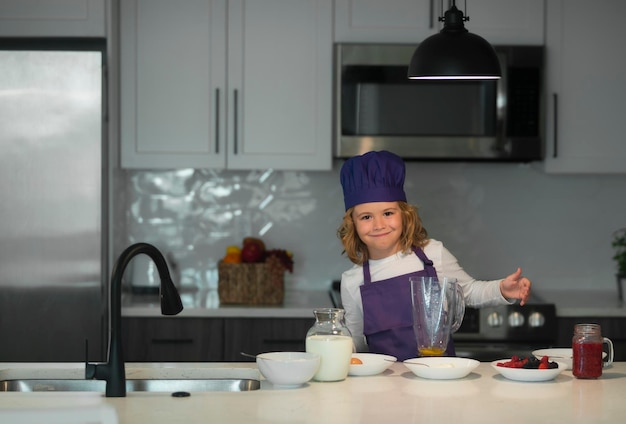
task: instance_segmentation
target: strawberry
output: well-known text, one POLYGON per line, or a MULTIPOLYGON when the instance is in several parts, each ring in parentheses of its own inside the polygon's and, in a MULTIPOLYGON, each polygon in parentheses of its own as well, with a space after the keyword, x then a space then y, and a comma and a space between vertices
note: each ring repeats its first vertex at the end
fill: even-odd
POLYGON ((555 362, 550 362, 548 356, 544 357, 540 360, 534 356, 521 358, 517 356, 512 356, 511 360, 504 362, 498 362, 497 366, 512 368, 537 369, 545 369, 558 368, 558 364, 555 362))

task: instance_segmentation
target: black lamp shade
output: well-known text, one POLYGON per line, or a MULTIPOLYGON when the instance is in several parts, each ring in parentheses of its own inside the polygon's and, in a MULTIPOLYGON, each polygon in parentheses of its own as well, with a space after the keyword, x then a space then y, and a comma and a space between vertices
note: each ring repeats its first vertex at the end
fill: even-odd
POLYGON ((430 36, 420 44, 413 54, 408 71, 408 78, 413 79, 496 79, 501 77, 501 70, 497 54, 493 48, 486 40, 479 36, 468 32, 463 25, 464 18, 462 12, 454 5, 445 13, 444 28, 437 34, 430 36))
POLYGON ((463 33, 443 31, 429 37, 420 44, 414 53, 409 66, 408 77, 412 79, 496 79, 501 77, 501 69, 495 50, 486 40, 479 36, 468 32, 463 33))

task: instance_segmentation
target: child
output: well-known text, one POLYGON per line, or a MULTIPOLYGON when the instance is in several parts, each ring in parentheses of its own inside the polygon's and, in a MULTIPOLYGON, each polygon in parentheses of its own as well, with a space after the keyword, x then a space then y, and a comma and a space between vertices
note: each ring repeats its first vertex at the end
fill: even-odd
MULTIPOLYGON (((367 351, 392 355, 401 360, 417 357, 417 345, 413 331, 410 292, 408 287, 408 276, 432 276, 456 278, 462 287, 466 306, 476 307, 511 303, 518 298, 522 306, 529 297, 531 282, 522 276, 520 268, 503 280, 479 281, 469 276, 440 241, 429 239, 415 207, 408 204, 404 190, 405 164, 399 156, 387 151, 374 151, 348 159, 342 167, 340 174, 346 212, 337 233, 343 244, 344 252, 355 265, 341 275, 341 295, 347 325, 352 334, 357 351, 367 351)), ((445 355, 454 356, 454 345, 450 343, 445 355)))

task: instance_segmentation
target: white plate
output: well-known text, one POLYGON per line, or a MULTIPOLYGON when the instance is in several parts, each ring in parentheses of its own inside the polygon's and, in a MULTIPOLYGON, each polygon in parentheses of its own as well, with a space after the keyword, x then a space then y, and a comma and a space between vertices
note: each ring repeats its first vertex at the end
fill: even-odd
POLYGON ((364 363, 360 364, 351 364, 349 368, 349 375, 354 376, 368 376, 380 374, 392 365, 397 359, 396 357, 388 355, 369 353, 354 353, 351 358, 358 358, 364 363))
POLYGON ((541 349, 533 351, 532 354, 540 360, 543 356, 548 356, 550 361, 563 362, 566 366, 566 370, 571 370, 572 366, 572 362, 573 354, 571 348, 551 348, 547 349, 541 349))
POLYGON ((553 361, 558 363, 558 368, 548 369, 533 369, 513 368, 509 368, 497 365, 498 363, 510 361, 510 357, 509 359, 503 359, 491 362, 492 367, 503 376, 508 379, 516 381, 533 382, 549 381, 557 377, 560 373, 566 369, 566 365, 563 362, 553 361))
POLYGON ((404 365, 412 371, 416 376, 427 379, 446 380, 457 379, 465 377, 481 363, 473 359, 453 357, 421 357, 419 358, 414 358, 403 361, 404 365))

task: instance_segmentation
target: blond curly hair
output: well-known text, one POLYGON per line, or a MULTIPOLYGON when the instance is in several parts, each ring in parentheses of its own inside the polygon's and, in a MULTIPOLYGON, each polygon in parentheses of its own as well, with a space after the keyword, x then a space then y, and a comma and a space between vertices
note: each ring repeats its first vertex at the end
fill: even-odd
MULTIPOLYGON (((428 244, 428 235, 426 230, 423 226, 416 207, 403 201, 398 201, 399 208, 401 212, 402 222, 402 230, 400 240, 401 251, 408 254, 414 246, 422 248, 428 244)), ((346 254, 353 264, 361 265, 369 260, 369 253, 366 245, 358 236, 352 215, 354 207, 348 209, 344 215, 341 225, 337 230, 337 236, 341 241, 344 248, 342 254, 346 254)))

